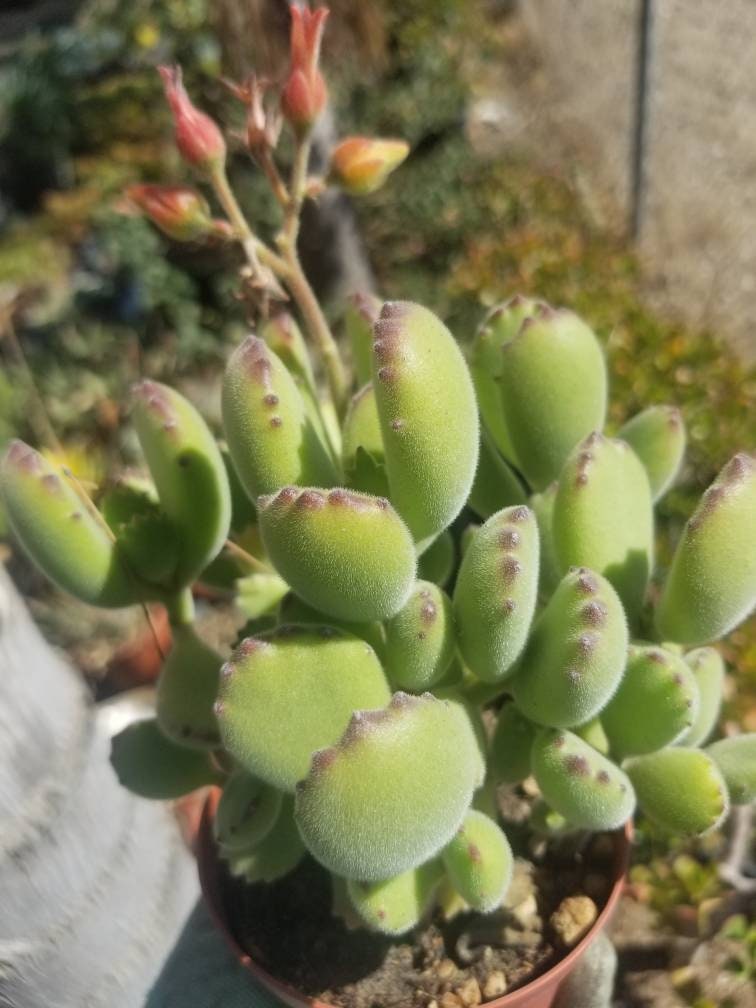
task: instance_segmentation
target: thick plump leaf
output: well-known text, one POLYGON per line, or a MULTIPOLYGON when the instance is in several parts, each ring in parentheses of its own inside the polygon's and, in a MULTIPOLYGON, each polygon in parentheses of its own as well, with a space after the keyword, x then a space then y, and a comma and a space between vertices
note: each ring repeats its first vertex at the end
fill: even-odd
POLYGON ((441 679, 451 663, 455 648, 454 631, 450 600, 442 590, 430 582, 418 581, 405 605, 386 625, 386 640, 384 654, 384 662, 388 676, 393 686, 416 692, 424 691, 441 679))
POLYGON ((475 789, 481 782, 477 742, 469 720, 460 707, 425 694, 415 697, 398 692, 386 709, 356 712, 338 745, 315 754, 308 777, 297 786, 296 816, 304 841, 317 860, 340 876, 365 881, 377 881, 398 875, 425 862, 452 838, 468 809, 475 789))
POLYGON ((706 752, 714 761, 723 777, 732 802, 737 805, 748 804, 756 800, 756 733, 748 733, 720 740, 707 747, 706 752))
POLYGON ((244 640, 223 669, 216 713, 224 746, 248 772, 282 790, 293 791, 295 783, 306 776, 313 752, 335 743, 341 736, 355 708, 381 707, 389 701, 390 693, 380 663, 367 643, 330 627, 293 626, 244 640))
POLYGON ((177 745, 165 736, 153 718, 133 723, 112 738, 111 762, 121 784, 129 790, 145 798, 167 800, 178 798, 200 787, 217 783, 218 775, 212 764, 208 753, 193 750, 177 745))
POLYGON ((511 881, 513 865, 512 851, 505 834, 491 818, 475 810, 471 810, 466 816, 458 831, 443 852, 443 861, 453 886, 469 906, 481 912, 492 912, 501 904, 511 881))
POLYGON ((729 803, 726 785, 714 759, 700 750, 678 747, 673 747, 629 760, 626 765, 627 772, 634 785, 640 809, 652 820, 671 833, 679 835, 700 835, 717 826, 727 813, 729 803))
POLYGON ((224 378, 222 403, 224 430, 233 462, 243 486, 254 500, 258 495, 273 493, 290 483, 331 485, 338 477, 308 414, 300 390, 282 362, 261 339, 250 335, 229 358, 224 378))
POLYGON ((12 441, 4 458, 0 472, 0 489, 11 527, 33 561, 55 584, 85 602, 104 607, 126 606, 150 594, 148 589, 139 583, 128 567, 104 520, 94 515, 74 484, 32 448, 20 441, 12 441))
POLYGON ((654 501, 660 499, 673 483, 682 463, 685 451, 686 439, 685 427, 679 409, 670 406, 656 405, 648 408, 631 418, 619 431, 619 437, 630 444, 647 471, 654 501))
POLYGON ((379 316, 383 302, 370 293, 358 292, 347 300, 344 316, 344 323, 346 335, 351 348, 353 365, 359 384, 363 385, 372 379, 372 353, 373 327, 379 316))
POLYGON ((654 540, 652 500, 648 478, 641 462, 625 442, 606 438, 595 431, 579 445, 567 461, 560 476, 553 514, 553 531, 556 554, 563 571, 574 565, 585 565, 601 574, 611 582, 621 599, 631 621, 635 620, 642 604, 653 561, 654 540))
POLYGON ((467 500, 475 474, 478 450, 478 415, 473 386, 465 361, 452 335, 436 316, 421 306, 405 302, 387 302, 374 328, 373 359, 373 381, 383 437, 391 500, 419 543, 432 538, 449 525, 467 500))
POLYGON ((435 859, 387 880, 371 882, 352 880, 347 881, 347 889, 350 901, 362 921, 371 930, 391 935, 403 934, 417 924, 428 908, 435 892, 443 877, 443 869, 439 860, 435 859))
POLYGON ((180 588, 192 582, 219 552, 228 535, 231 519, 231 493, 222 456, 214 438, 199 413, 183 396, 166 386, 150 381, 143 381, 132 389, 134 421, 141 446, 158 493, 161 508, 177 529, 179 556, 173 576, 174 586, 180 588))
POLYGON ((699 701, 698 712, 689 730, 678 740, 679 744, 691 747, 701 746, 710 737, 716 725, 722 702, 725 672, 724 663, 719 653, 712 647, 702 647, 689 652, 684 656, 686 664, 692 671, 699 692, 699 701))
POLYGON ((481 434, 481 441, 478 464, 472 489, 468 501, 468 506, 482 518, 486 519, 502 508, 525 503, 526 497, 523 487, 515 473, 499 453, 484 429, 481 434))
POLYGON ((454 569, 455 557, 455 546, 453 537, 448 530, 444 530, 421 555, 418 562, 418 577, 424 580, 433 582, 442 588, 446 585, 454 569))
POLYGON ((511 784, 518 783, 531 774, 531 751, 537 728, 521 714, 513 703, 506 703, 499 712, 496 726, 491 742, 489 761, 489 769, 493 780, 496 784, 503 783, 511 784))
POLYGON ((618 828, 632 815, 635 804, 635 795, 629 779, 623 771, 573 733, 559 730, 543 729, 535 738, 532 753, 532 767, 535 778, 546 802, 574 826, 592 830, 606 830, 618 828))
POLYGON ((725 635, 746 617, 756 602, 756 463, 750 455, 738 454, 725 467, 703 497, 693 516, 688 522, 678 544, 657 610, 657 626, 663 638, 686 644, 705 643, 725 635))
POLYGON ((157 690, 157 718, 163 732, 176 743, 194 748, 214 748, 218 746, 220 737, 213 707, 218 692, 219 674, 223 661, 221 656, 197 637, 191 625, 184 625, 173 628, 173 645, 161 670, 157 690))
POLYGON ((693 673, 681 657, 656 646, 631 646, 623 678, 616 693, 601 714, 601 721, 615 755, 620 758, 653 752, 679 739, 693 724, 698 713, 700 701, 698 688, 693 673))
POLYGON ((323 612, 349 621, 369 621, 386 619, 398 612, 408 597, 415 577, 415 558, 412 540, 407 528, 387 500, 340 488, 327 490, 286 487, 274 497, 262 498, 258 501, 261 531, 267 552, 279 573, 303 600, 323 612))
POLYGON ((344 476, 347 483, 352 488, 380 496, 388 496, 389 491, 380 423, 372 384, 367 384, 352 399, 344 423, 342 448, 344 476))
POLYGON ((476 532, 464 554, 454 593, 454 608, 460 652, 471 671, 485 681, 494 682, 507 676, 525 644, 536 604, 538 575, 538 533, 534 515, 527 507, 520 505, 497 512, 476 532))
POLYGON ((236 770, 226 781, 216 812, 214 823, 214 833, 217 841, 227 851, 240 851, 249 852, 269 834, 280 814, 283 794, 271 786, 241 770, 236 770))
POLYGON ((499 381, 506 427, 515 455, 514 461, 535 490, 541 490, 558 477, 566 459, 577 443, 592 431, 603 428, 606 407, 607 385, 606 370, 602 351, 592 330, 570 311, 539 305, 532 314, 525 318, 514 336, 502 344, 502 363, 499 381))
POLYGON ((222 849, 233 875, 244 878, 249 883, 271 883, 286 875, 295 868, 305 854, 305 847, 295 822, 293 813, 294 801, 290 795, 284 795, 278 817, 266 836, 250 850, 238 851, 222 849))
POLYGON ((503 364, 502 347, 515 337, 524 320, 534 315, 539 307, 545 307, 544 303, 515 294, 510 300, 492 308, 481 325, 474 339, 470 359, 470 367, 475 387, 482 420, 495 445, 505 458, 512 462, 517 461, 507 426, 502 399, 500 382, 503 364))
POLYGON ((538 617, 509 687, 518 707, 525 716, 538 724, 556 727, 573 727, 585 724, 607 704, 620 682, 626 659, 628 635, 624 612, 615 591, 606 579, 584 568, 576 568, 565 576, 548 604, 538 617))
POLYGON ((544 600, 548 599, 557 587, 561 578, 561 568, 556 552, 553 531, 553 515, 556 498, 558 482, 553 482, 542 492, 531 496, 528 503, 535 515, 538 527, 540 548, 539 553, 539 597, 544 600))

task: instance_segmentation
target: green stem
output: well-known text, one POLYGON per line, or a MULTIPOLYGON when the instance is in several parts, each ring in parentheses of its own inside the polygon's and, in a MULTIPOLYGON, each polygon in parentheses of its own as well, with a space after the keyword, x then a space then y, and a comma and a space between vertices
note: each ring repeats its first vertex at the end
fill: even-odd
POLYGON ((190 588, 183 588, 178 594, 168 597, 165 602, 171 626, 175 629, 191 624, 194 620, 195 612, 193 597, 190 588))

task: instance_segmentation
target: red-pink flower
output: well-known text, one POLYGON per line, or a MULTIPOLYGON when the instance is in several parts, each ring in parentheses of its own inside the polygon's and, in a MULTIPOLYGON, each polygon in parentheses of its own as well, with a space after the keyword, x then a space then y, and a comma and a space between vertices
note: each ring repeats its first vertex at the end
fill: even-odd
POLYGON ((218 225, 225 226, 225 222, 215 221, 211 218, 208 204, 200 194, 188 187, 147 184, 134 184, 126 190, 127 197, 164 233, 176 241, 196 241, 219 233, 218 225))
POLYGON ((291 22, 289 74, 284 86, 281 99, 283 113, 289 123, 300 133, 309 130, 325 106, 327 99, 327 88, 318 66, 324 24, 330 12, 327 8, 321 7, 313 11, 291 4, 290 8, 291 22))
POLYGON ((164 84, 166 96, 173 114, 176 144, 183 158, 194 167, 207 171, 225 161, 226 147, 222 133, 213 120, 194 106, 183 85, 181 68, 162 66, 158 68, 164 84))

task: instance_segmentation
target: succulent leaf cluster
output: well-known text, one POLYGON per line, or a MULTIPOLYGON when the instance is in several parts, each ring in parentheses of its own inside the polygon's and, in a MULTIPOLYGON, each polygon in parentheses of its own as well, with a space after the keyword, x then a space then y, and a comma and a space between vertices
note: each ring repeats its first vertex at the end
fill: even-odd
POLYGON ((629 424, 629 440, 586 429, 605 415, 604 364, 588 326, 568 313, 516 299, 487 317, 474 345, 470 371, 449 330, 424 307, 365 300, 351 311, 350 338, 358 348, 372 334, 370 357, 359 348, 353 358, 372 371, 355 376, 354 398, 344 413, 340 458, 313 420, 318 395, 308 349, 292 320, 267 324, 268 341, 251 335, 229 359, 223 389, 224 449, 180 394, 147 381, 134 390, 134 417, 147 468, 109 484, 95 507, 81 487, 24 444, 11 444, 2 466, 3 497, 20 542, 52 580, 85 601, 102 606, 161 599, 173 614, 174 642, 159 679, 156 720, 128 728, 115 742, 113 760, 124 783, 143 794, 165 798, 204 783, 225 781, 214 829, 232 874, 256 882, 277 880, 309 853, 328 869, 364 926, 396 935, 412 927, 444 892, 481 913, 499 906, 511 875, 512 851, 492 812, 492 791, 533 778, 540 792, 532 828, 548 832, 616 829, 639 807, 655 822, 678 834, 701 834, 721 822, 730 804, 752 801, 756 792, 754 736, 729 737, 704 748, 716 727, 724 679, 723 661, 711 642, 746 616, 756 597, 756 463, 746 453, 734 456, 683 530, 666 582, 653 588, 653 501, 670 485, 681 462, 682 419, 667 407, 647 410, 629 424), (261 603, 266 624, 225 659, 200 640, 192 624, 189 588, 220 552, 227 536, 245 530, 266 573, 251 574, 282 585, 261 603), (551 344, 567 387, 573 368, 586 376, 580 399, 522 376, 514 407, 510 384, 498 380, 508 367, 557 381, 545 364, 551 344), (541 444, 553 427, 560 431, 559 444, 541 444))
MULTIPOLYGON (((133 417, 145 471, 125 474, 94 495, 25 444, 12 443, 0 467, 0 488, 17 540, 54 583, 89 604, 113 607, 158 600, 167 606, 175 634, 158 683, 156 718, 127 729, 115 739, 112 762, 125 785, 148 797, 175 797, 203 784, 222 783, 215 838, 232 874, 251 882, 273 882, 310 855, 333 874, 336 902, 373 930, 395 935, 412 928, 436 902, 488 912, 500 905, 513 871, 510 843, 496 820, 495 790, 531 778, 541 795, 533 810, 533 829, 548 833, 619 828, 638 808, 665 829, 690 836, 719 825, 731 805, 756 799, 756 739, 748 734, 709 743, 716 728, 725 673, 715 641, 742 621, 756 604, 756 459, 743 451, 726 465, 684 528, 666 577, 655 569, 653 505, 673 483, 685 453, 684 420, 671 406, 651 405, 612 437, 604 431, 609 383, 603 354, 590 325, 568 310, 518 296, 488 312, 465 357, 455 336, 427 307, 362 295, 348 303, 343 323, 351 376, 291 249, 306 179, 294 172, 289 192, 269 159, 281 124, 263 110, 258 81, 235 89, 249 107, 248 143, 278 191, 286 216, 278 252, 265 247, 247 227, 221 173, 225 150, 207 117, 196 119, 176 74, 166 77, 183 155, 211 180, 247 254, 261 292, 260 323, 228 359, 222 390, 222 431, 213 432, 184 396, 156 382, 143 381, 132 392, 133 417), (209 649, 195 630, 191 587, 220 579, 233 589, 253 625, 229 657, 209 649), (309 339, 283 304, 280 284, 288 285, 309 339)), ((317 60, 324 14, 293 15, 292 65, 281 105, 306 166, 308 131, 327 99, 317 60)), ((357 163, 339 162, 339 172, 368 191, 388 165, 378 163, 367 181, 362 139, 357 163)))

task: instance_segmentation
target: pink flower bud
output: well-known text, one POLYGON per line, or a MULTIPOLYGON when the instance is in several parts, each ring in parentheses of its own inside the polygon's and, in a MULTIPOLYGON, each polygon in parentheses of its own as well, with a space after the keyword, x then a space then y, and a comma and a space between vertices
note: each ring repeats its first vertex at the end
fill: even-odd
POLYGON ((212 119, 193 105, 183 85, 181 68, 162 66, 158 68, 164 84, 166 96, 173 114, 176 144, 183 158, 193 167, 206 171, 225 162, 226 146, 221 131, 212 119))
POLYGON ((366 194, 374 191, 382 185, 389 174, 404 161, 409 151, 409 145, 403 140, 373 138, 356 136, 343 139, 333 151, 331 157, 331 174, 346 191, 355 194, 366 194))
POLYGON ((286 119, 299 134, 305 133, 311 128, 327 103, 327 88, 318 67, 320 49, 325 22, 330 12, 323 6, 314 11, 291 4, 290 8, 291 22, 289 74, 284 86, 281 98, 282 111, 286 119))
POLYGON ((216 228, 207 203, 199 193, 187 187, 144 184, 135 184, 127 189, 126 195, 161 231, 174 240, 184 242, 202 239, 215 232, 216 228))

